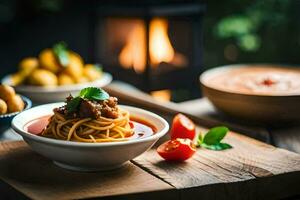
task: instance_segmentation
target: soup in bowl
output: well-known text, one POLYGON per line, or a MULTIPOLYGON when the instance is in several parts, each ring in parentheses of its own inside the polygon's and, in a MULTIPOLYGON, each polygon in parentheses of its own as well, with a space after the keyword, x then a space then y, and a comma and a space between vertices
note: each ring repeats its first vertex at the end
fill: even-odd
POLYGON ((295 123, 300 121, 300 103, 300 68, 295 67, 267 64, 241 64, 239 65, 228 65, 211 69, 203 73, 200 77, 200 81, 202 86, 202 90, 204 94, 213 104, 219 111, 233 117, 257 123, 262 123, 276 126, 280 126, 287 123, 295 123))
MULTIPOLYGON (((14 118, 12 122, 12 128, 23 137, 24 141, 36 152, 54 161, 55 164, 61 167, 74 170, 89 171, 107 170, 117 168, 121 166, 126 162, 138 156, 150 148, 158 139, 166 134, 169 128, 168 123, 161 117, 151 112, 138 108, 129 106, 119 105, 115 109, 111 108, 116 113, 110 112, 105 113, 105 106, 101 107, 101 115, 97 117, 92 115, 100 113, 90 113, 86 110, 81 110, 85 100, 81 99, 81 103, 77 106, 79 110, 68 113, 66 110, 70 109, 66 103, 56 103, 43 105, 32 108, 21 113, 14 118)), ((100 109, 100 104, 108 103, 107 100, 101 100, 95 106, 100 109)))

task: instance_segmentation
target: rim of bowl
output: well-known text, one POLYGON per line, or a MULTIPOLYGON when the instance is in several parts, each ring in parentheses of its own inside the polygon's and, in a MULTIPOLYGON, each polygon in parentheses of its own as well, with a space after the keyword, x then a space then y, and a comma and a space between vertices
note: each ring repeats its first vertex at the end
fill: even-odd
MULTIPOLYGON (((104 71, 102 77, 94 81, 89 82, 85 83, 79 83, 70 85, 60 86, 49 87, 37 86, 26 85, 14 86, 15 89, 19 92, 42 93, 44 92, 51 93, 61 92, 70 91, 75 91, 79 89, 80 88, 92 86, 94 85, 98 87, 102 87, 108 85, 112 80, 112 75, 104 71)), ((10 73, 9 75, 7 75, 1 80, 2 84, 6 84, 11 85, 11 80, 10 82, 11 77, 10 73)))
POLYGON ((0 119, 1 119, 14 116, 32 107, 32 102, 29 98, 22 95, 20 95, 22 99, 25 104, 25 106, 23 110, 17 112, 9 113, 1 115, 0 114, 0 119))
MULTIPOLYGON (((143 138, 134 140, 130 140, 115 142, 92 143, 88 143, 72 141, 68 141, 49 138, 36 135, 30 133, 26 131, 22 128, 17 127, 15 124, 19 117, 26 112, 30 111, 32 109, 36 109, 40 107, 44 107, 51 106, 51 107, 55 105, 60 106, 64 104, 63 102, 58 102, 60 103, 56 103, 46 104, 34 107, 23 112, 14 117, 11 123, 12 129, 17 132, 17 133, 23 137, 31 139, 39 142, 46 143, 50 143, 55 145, 68 146, 87 147, 91 147, 110 146, 125 145, 139 143, 153 140, 158 139, 165 135, 168 131, 169 129, 169 125, 167 121, 165 119, 158 115, 152 112, 139 108, 131 106, 123 105, 118 105, 126 109, 134 110, 140 113, 141 113, 152 116, 162 122, 163 126, 164 126, 162 130, 148 137, 143 138)), ((31 121, 36 119, 30 119, 27 123, 31 121)))
POLYGON ((243 95, 246 96, 267 97, 296 97, 300 96, 300 93, 282 94, 263 94, 255 93, 251 94, 238 92, 236 91, 232 91, 224 89, 220 89, 215 87, 213 87, 207 84, 205 84, 206 79, 216 74, 219 74, 225 71, 235 68, 256 67, 263 66, 266 68, 281 68, 294 69, 300 71, 300 68, 295 65, 282 64, 262 63, 248 63, 250 64, 244 63, 246 64, 238 64, 224 65, 210 69, 209 69, 205 71, 199 76, 199 80, 202 85, 210 89, 217 90, 215 91, 223 92, 231 94, 243 95))

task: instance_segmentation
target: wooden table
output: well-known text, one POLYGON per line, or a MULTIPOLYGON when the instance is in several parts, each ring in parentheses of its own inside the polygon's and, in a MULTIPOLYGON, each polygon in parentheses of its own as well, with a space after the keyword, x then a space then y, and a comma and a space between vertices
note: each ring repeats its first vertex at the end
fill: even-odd
POLYGON ((284 148, 288 150, 300 153, 300 124, 292 126, 290 125, 281 128, 269 127, 260 124, 250 123, 225 116, 221 115, 217 112, 209 101, 205 98, 197 99, 180 103, 165 102, 163 103, 154 100, 148 95, 131 86, 126 84, 122 82, 115 82, 106 88, 115 94, 122 96, 122 99, 127 103, 134 102, 131 104, 142 106, 146 108, 151 110, 162 111, 175 114, 175 113, 180 112, 184 113, 188 115, 196 120, 201 124, 209 127, 221 123, 226 125, 231 128, 248 136, 272 145, 279 147, 284 148))
POLYGON ((289 125, 285 127, 277 128, 271 127, 267 127, 263 125, 255 124, 250 124, 246 122, 233 119, 229 117, 220 115, 214 108, 212 104, 206 98, 203 98, 184 102, 179 104, 182 110, 186 110, 186 112, 190 113, 196 116, 200 116, 209 120, 211 119, 229 123, 230 124, 237 124, 242 127, 248 130, 254 130, 252 131, 248 131, 248 136, 255 138, 259 140, 273 145, 277 147, 284 148, 288 150, 300 153, 300 126, 294 125, 293 126, 289 125))
MULTIPOLYGON (((235 148, 224 151, 214 151, 199 149, 193 158, 183 163, 169 163, 164 161, 157 154, 154 148, 129 162, 122 168, 113 171, 93 173, 81 173, 65 170, 55 166, 51 161, 35 153, 22 141, 9 141, 0 143, 0 189, 1 199, 80 199, 91 198, 114 199, 167 199, 177 200, 182 199, 260 199, 299 198, 300 192, 300 155, 286 150, 275 147, 243 135, 257 132, 254 136, 271 140, 262 127, 234 124, 230 120, 221 123, 232 125, 233 129, 241 133, 232 132, 224 139, 235 148)), ((133 97, 122 94, 121 101, 144 107, 161 115, 170 120, 175 113, 185 111, 198 125, 197 129, 202 130, 220 123, 219 118, 204 114, 197 118, 196 105, 198 101, 180 104, 161 104, 141 93, 133 97)), ((116 95, 121 93, 113 87, 107 88, 116 95)), ((201 99, 202 105, 207 102, 201 99)))
POLYGON ((128 163, 122 168, 110 172, 88 173, 81 173, 65 170, 56 166, 49 160, 33 152, 23 141, 15 142, 0 142, 0 178, 6 183, 12 186, 15 190, 6 191, 0 190, 2 198, 8 199, 12 196, 16 199, 61 199, 103 198, 114 199, 120 198, 125 199, 189 199, 265 199, 284 198, 299 195, 300 175, 300 155, 274 147, 250 138, 232 132, 227 136, 226 141, 234 146, 232 150, 220 151, 214 151, 199 149, 193 158, 183 163, 169 163, 164 161, 159 157, 154 148, 128 163), (15 195, 16 191, 20 192, 25 196, 15 195))

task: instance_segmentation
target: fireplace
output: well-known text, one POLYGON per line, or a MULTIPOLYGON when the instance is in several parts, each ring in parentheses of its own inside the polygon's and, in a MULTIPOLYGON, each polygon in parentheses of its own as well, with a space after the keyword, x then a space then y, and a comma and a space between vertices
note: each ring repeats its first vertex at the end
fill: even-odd
POLYGON ((202 54, 202 35, 201 26, 204 7, 202 3, 198 1, 191 1, 187 4, 182 1, 157 1, 160 3, 155 3, 148 1, 120 1, 116 4, 115 0, 113 3, 106 3, 100 2, 95 5, 93 19, 95 19, 94 24, 94 43, 95 61, 100 61, 103 65, 105 70, 113 74, 114 78, 120 80, 130 83, 147 92, 151 92, 156 95, 160 94, 167 98, 173 95, 172 91, 184 90, 188 91, 190 97, 194 96, 199 94, 198 82, 198 76, 201 72, 202 54))

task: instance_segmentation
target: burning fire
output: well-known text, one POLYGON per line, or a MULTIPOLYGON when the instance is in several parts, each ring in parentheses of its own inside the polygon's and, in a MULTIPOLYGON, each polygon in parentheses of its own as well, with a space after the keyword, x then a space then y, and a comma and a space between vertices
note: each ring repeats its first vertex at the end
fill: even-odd
POLYGON ((167 63, 172 61, 174 57, 174 50, 169 39, 167 29, 168 31, 168 24, 167 20, 161 19, 154 19, 150 22, 149 35, 150 33, 149 42, 149 46, 150 60, 152 65, 157 66, 159 63, 163 62, 167 62, 167 63))
POLYGON ((165 102, 169 102, 171 99, 171 90, 160 90, 158 91, 152 91, 151 94, 152 97, 159 101, 165 102))
POLYGON ((140 22, 141 23, 136 23, 136 24, 128 36, 126 44, 119 55, 119 61, 121 65, 125 68, 129 69, 132 67, 138 73, 140 73, 144 71, 146 64, 146 55, 145 57, 146 51, 145 53, 146 47, 146 32, 144 27, 144 23, 140 22))
MULTIPOLYGON (((163 62, 172 64, 176 66, 185 65, 186 61, 183 55, 176 53, 172 45, 168 36, 168 21, 164 19, 159 18, 155 18, 150 21, 149 28, 149 51, 150 63, 152 67, 156 67, 163 62)), ((119 55, 119 61, 122 67, 130 69, 133 68, 137 73, 141 73, 145 70, 147 57, 146 54, 146 34, 145 25, 142 21, 141 23, 136 23, 134 27, 127 38, 125 45, 121 51, 119 55)))

